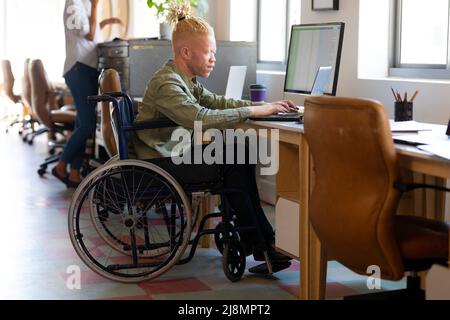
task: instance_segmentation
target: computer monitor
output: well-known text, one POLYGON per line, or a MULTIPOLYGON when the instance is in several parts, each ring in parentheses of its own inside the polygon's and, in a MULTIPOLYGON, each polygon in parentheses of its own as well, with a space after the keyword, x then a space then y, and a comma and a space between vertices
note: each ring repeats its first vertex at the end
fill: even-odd
POLYGON ((302 104, 305 97, 311 95, 312 87, 319 69, 322 67, 332 67, 331 75, 324 91, 325 95, 336 95, 345 25, 344 23, 323 23, 321 24, 312 24, 296 25, 292 26, 291 36, 286 74, 284 90, 285 98, 292 100, 298 104, 302 104))

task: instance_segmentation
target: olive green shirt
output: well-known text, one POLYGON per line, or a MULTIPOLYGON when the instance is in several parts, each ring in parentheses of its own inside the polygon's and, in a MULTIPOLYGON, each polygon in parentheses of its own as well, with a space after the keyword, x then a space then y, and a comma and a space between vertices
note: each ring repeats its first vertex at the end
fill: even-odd
MULTIPOLYGON (((137 121, 146 121, 166 117, 175 122, 181 127, 192 131, 195 121, 202 121, 203 131, 212 128, 224 129, 249 118, 251 113, 250 109, 246 107, 253 104, 249 101, 228 99, 210 92, 194 79, 187 78, 177 67, 171 59, 162 69, 157 72, 147 86, 143 101, 139 106, 137 121)), ((139 131, 135 140, 134 147, 137 157, 141 159, 149 159, 159 157, 171 157, 173 148, 181 143, 177 141, 171 141, 172 133, 178 128, 165 128, 139 131)))

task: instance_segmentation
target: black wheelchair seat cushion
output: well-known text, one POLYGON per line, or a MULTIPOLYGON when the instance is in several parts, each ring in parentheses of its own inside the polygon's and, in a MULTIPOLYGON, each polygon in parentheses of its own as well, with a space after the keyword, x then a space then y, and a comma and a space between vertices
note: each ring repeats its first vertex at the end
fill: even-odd
POLYGON ((156 165, 166 171, 171 175, 182 185, 197 185, 210 184, 221 183, 223 175, 221 165, 213 164, 214 165, 200 164, 182 164, 178 165, 173 162, 171 158, 155 158, 157 159, 146 160, 146 161, 156 165))

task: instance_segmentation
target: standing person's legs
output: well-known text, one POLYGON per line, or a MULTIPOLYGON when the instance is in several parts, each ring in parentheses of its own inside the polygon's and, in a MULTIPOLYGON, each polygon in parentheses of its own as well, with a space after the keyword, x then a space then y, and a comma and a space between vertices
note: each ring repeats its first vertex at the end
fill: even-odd
POLYGON ((79 172, 82 165, 86 144, 86 140, 94 134, 96 122, 96 105, 87 101, 88 96, 98 94, 98 71, 81 63, 77 63, 65 76, 66 83, 71 91, 77 111, 77 126, 65 148, 60 161, 55 169, 58 176, 62 178, 68 178, 72 182, 78 183, 81 180, 79 172), (67 174, 67 164, 71 165, 70 175, 67 174))

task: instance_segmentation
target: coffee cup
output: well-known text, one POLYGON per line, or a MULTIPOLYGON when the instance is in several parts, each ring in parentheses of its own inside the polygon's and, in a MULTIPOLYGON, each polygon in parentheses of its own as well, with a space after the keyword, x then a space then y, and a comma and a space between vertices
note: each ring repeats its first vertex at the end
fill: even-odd
POLYGON ((259 84, 254 84, 250 86, 251 101, 255 103, 263 103, 266 101, 267 97, 267 88, 265 85, 259 84))

